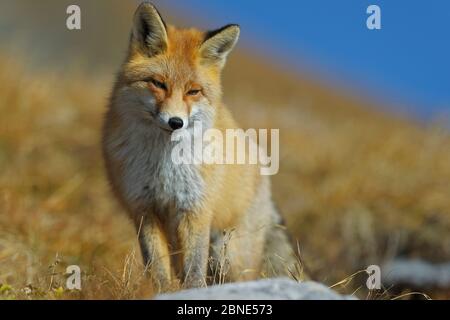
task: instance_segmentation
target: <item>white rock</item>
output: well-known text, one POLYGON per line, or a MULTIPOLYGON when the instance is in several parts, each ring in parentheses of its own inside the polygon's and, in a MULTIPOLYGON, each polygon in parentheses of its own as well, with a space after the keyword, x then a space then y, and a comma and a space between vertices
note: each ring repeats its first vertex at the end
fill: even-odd
POLYGON ((267 279, 248 282, 231 283, 220 285, 211 286, 207 288, 190 289, 168 294, 157 295, 154 299, 161 300, 249 300, 340 300, 357 299, 352 296, 344 296, 330 289, 324 285, 316 282, 308 281, 300 283, 286 278, 279 278, 275 279, 267 279))
POLYGON ((417 259, 410 260, 402 259, 397 259, 384 265, 382 269, 383 282, 386 286, 397 285, 410 286, 416 288, 439 288, 446 289, 450 288, 450 262, 439 264, 432 264, 423 260, 417 259))

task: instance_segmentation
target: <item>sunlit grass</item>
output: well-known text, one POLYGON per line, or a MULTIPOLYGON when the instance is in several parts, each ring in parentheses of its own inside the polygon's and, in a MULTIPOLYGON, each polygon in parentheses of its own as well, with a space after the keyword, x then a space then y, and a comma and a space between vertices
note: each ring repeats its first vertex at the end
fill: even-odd
MULTIPOLYGON (((386 259, 396 255, 420 256, 431 261, 450 260, 450 138, 447 130, 435 125, 425 127, 360 108, 361 103, 355 100, 347 100, 335 93, 285 77, 277 77, 273 70, 263 70, 270 76, 272 89, 243 59, 238 61, 226 74, 226 98, 236 117, 244 126, 280 128, 281 171, 273 180, 274 198, 287 220, 288 228, 299 242, 305 266, 314 278, 331 286, 370 264, 380 264, 386 259), (243 80, 240 70, 247 70, 250 78, 243 80)), ((105 178, 99 145, 101 121, 112 80, 111 76, 88 76, 80 72, 69 72, 60 77, 58 73, 32 71, 11 57, 2 56, 0 63, 0 299, 138 298, 152 296, 152 289, 144 277, 134 229, 111 195, 105 178), (65 290, 65 267, 72 264, 80 265, 83 274, 81 292, 65 290)), ((342 289, 351 294, 361 283, 342 289)))

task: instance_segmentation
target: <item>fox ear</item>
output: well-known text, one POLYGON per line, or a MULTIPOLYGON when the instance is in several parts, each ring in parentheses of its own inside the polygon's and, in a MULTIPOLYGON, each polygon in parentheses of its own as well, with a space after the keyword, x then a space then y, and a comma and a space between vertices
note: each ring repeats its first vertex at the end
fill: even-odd
POLYGON ((131 45, 136 49, 139 49, 150 56, 153 56, 161 53, 165 51, 167 47, 167 37, 166 26, 157 9, 150 3, 145 1, 139 5, 134 15, 134 22, 131 41, 131 45))
POLYGON ((225 63, 227 55, 231 52, 238 40, 240 32, 239 26, 235 24, 230 24, 216 30, 207 32, 205 35, 205 39, 200 48, 201 56, 206 63, 213 63, 218 64, 221 68, 225 63))

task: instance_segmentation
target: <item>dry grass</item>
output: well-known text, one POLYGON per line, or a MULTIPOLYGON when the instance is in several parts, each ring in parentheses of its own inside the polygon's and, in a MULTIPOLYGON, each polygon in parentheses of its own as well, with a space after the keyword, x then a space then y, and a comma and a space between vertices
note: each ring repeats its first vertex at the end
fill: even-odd
MULTIPOLYGON (((233 58, 225 79, 226 99, 244 126, 281 128, 281 171, 273 180, 275 199, 286 217, 290 231, 299 241, 303 259, 314 278, 331 285, 370 264, 380 264, 385 259, 396 255, 419 256, 432 261, 450 260, 450 137, 448 131, 437 125, 426 127, 383 115, 361 107, 363 103, 312 83, 281 73, 241 55, 233 58)), ((142 268, 134 230, 111 196, 104 175, 99 146, 101 119, 112 78, 99 74, 94 78, 79 72, 65 73, 64 80, 55 72, 34 71, 8 56, 1 56, 0 61, 0 268, 0 298, 138 298, 152 295, 152 290, 142 276, 142 268), (83 271, 82 292, 64 291, 65 266, 77 263, 83 271)), ((353 293, 363 282, 359 282, 338 290, 353 293)))
MULTIPOLYGON (((6 283, 15 288, 7 295, 23 298, 25 294, 20 290, 31 284, 33 297, 51 298, 56 296, 54 290, 65 284, 64 274, 66 265, 79 264, 84 273, 83 290, 75 297, 90 298, 130 298, 150 293, 149 288, 141 287, 141 274, 140 257, 135 257, 135 245, 134 230, 124 215, 114 214, 119 210, 110 197, 103 173, 99 145, 99 135, 102 111, 110 80, 96 78, 97 83, 72 73, 69 81, 60 82, 58 74, 45 73, 30 77, 26 70, 14 60, 3 56, 0 74, 1 83, 0 156, 0 283, 6 283)), ((73 297, 73 293, 63 293, 63 297, 73 297)))

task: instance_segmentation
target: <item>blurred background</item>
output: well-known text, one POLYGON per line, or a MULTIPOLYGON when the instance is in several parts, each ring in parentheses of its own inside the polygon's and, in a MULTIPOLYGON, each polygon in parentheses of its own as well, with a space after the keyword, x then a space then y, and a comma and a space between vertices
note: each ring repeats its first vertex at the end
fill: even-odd
MULTIPOLYGON (((224 99, 244 128, 280 128, 280 172, 273 177, 274 197, 298 246, 306 270, 310 277, 339 291, 370 299, 450 298, 450 61, 449 25, 450 3, 444 0, 428 1, 385 0, 317 1, 199 1, 154 0, 166 22, 180 26, 195 26, 208 31, 232 22, 241 24, 241 38, 236 51, 231 54, 224 72, 224 99), (367 290, 365 269, 372 264, 381 266, 384 288, 374 291, 367 290), (381 7, 381 30, 369 30, 366 26, 367 8, 372 3, 381 7)), ((101 122, 115 74, 125 56, 133 13, 139 1, 107 0, 87 1, 43 0, 1 0, 0 5, 0 298, 133 298, 151 295, 152 290, 144 279, 133 227, 110 194, 105 178, 99 145, 101 122), (65 266, 78 263, 83 272, 82 292, 65 291, 65 266), (81 7, 81 30, 68 30, 66 9, 72 3, 81 7)))

